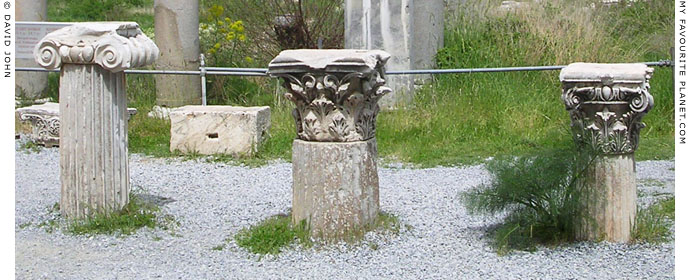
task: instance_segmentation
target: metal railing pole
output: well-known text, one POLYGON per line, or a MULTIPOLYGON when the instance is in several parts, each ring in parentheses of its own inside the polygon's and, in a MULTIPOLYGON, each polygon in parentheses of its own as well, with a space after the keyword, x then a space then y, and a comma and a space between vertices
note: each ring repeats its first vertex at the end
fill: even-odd
POLYGON ((206 106, 207 105, 206 84, 206 75, 205 58, 203 53, 201 54, 200 55, 200 77, 201 81, 202 99, 202 106, 206 106))

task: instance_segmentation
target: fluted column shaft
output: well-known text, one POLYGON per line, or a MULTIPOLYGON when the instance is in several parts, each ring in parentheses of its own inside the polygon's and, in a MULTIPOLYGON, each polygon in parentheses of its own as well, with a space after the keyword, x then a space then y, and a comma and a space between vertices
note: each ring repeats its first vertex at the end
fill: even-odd
POLYGON ((69 217, 83 218, 88 217, 97 212, 106 213, 122 209, 128 202, 128 196, 130 189, 128 167, 127 142, 127 107, 124 72, 113 73, 95 64, 80 65, 74 64, 64 64, 61 69, 60 104, 60 113, 61 125, 60 130, 61 204, 61 212, 69 217))

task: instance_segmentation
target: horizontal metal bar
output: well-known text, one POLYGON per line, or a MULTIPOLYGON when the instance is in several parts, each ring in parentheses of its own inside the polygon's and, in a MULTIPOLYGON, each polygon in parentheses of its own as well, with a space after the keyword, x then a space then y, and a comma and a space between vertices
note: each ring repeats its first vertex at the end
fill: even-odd
POLYGON ((532 66, 530 67, 514 67, 492 68, 471 68, 449 69, 435 69, 413 70, 408 70, 386 71, 387 75, 428 74, 446 74, 469 73, 499 72, 524 71, 535 71, 556 70, 560 70, 566 66, 532 66))
POLYGON ((201 71, 189 70, 141 70, 129 69, 124 71, 127 74, 158 74, 177 75, 200 75, 201 71))
POLYGON ((265 73, 269 70, 266 68, 237 68, 217 67, 206 67, 204 68, 208 71, 212 71, 233 72, 252 72, 261 73, 265 73))
MULTIPOLYGON (((411 70, 402 70, 386 71, 386 75, 408 75, 431 74, 449 74, 472 73, 506 72, 523 71, 544 71, 559 70, 567 66, 564 65, 558 65, 556 66, 536 66, 514 67, 484 68, 469 68, 447 69, 433 69, 411 70)), ((266 68, 236 68, 214 67, 205 67, 206 75, 221 75, 244 76, 268 76, 266 68)), ((200 75, 202 71, 190 70, 144 70, 128 69, 124 73, 133 74, 152 74, 175 75, 200 75)), ((59 72, 59 69, 50 70, 37 67, 16 67, 15 71, 59 72)), ((649 66, 656 66, 665 67, 674 65, 669 59, 656 62, 643 62, 649 66)))
MULTIPOLYGON (((143 70, 129 69, 124 71, 127 74, 151 74, 174 75, 200 75, 201 71, 187 70, 143 70)), ((264 72, 264 74, 256 72, 248 72, 226 71, 207 71, 206 74, 209 75, 223 75, 246 76, 267 76, 264 72)), ((49 72, 59 72, 61 69, 48 69, 36 67, 18 67, 14 70, 19 71, 49 72)))

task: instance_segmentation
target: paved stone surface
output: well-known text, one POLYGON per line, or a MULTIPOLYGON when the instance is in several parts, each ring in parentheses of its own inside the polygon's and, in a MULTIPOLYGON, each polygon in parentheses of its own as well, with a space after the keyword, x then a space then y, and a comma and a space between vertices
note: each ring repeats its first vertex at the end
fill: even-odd
MULTIPOLYGON (((357 245, 340 244, 306 250, 294 248, 275 256, 259 258, 244 251, 231 240, 223 251, 211 250, 241 229, 273 215, 287 212, 291 204, 291 163, 278 162, 259 168, 251 168, 215 163, 131 156, 131 179, 135 191, 153 196, 162 196, 174 201, 161 206, 162 213, 173 215, 180 224, 173 236, 169 231, 144 229, 131 236, 72 236, 58 231, 50 233, 37 225, 49 218, 48 209, 59 200, 58 150, 43 149, 38 153, 28 153, 19 149, 18 141, 15 159, 16 204, 15 219, 16 271, 17 279, 294 279, 570 279, 662 279, 674 278, 674 241, 658 245, 636 245, 584 242, 551 249, 544 247, 533 253, 517 252, 500 258, 488 245, 489 240, 484 235, 486 228, 500 221, 499 217, 469 216, 459 201, 457 193, 488 181, 488 173, 481 167, 413 169, 399 168, 394 164, 379 167, 381 209, 397 216, 412 228, 396 236, 369 233, 364 243, 357 245), (35 166, 43 166, 42 172, 35 172, 35 166)), ((672 194, 674 183, 674 161, 646 161, 637 163, 640 201, 650 201, 672 194)))

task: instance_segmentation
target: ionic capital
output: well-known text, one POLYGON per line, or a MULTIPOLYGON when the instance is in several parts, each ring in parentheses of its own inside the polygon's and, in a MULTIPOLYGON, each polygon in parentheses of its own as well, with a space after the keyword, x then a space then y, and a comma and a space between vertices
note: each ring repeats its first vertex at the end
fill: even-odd
POLYGON ((153 63, 159 57, 159 49, 139 28, 138 24, 133 22, 93 22, 89 23, 78 23, 55 31, 45 36, 36 46, 34 50, 34 58, 40 66, 49 69, 60 68, 62 64, 96 64, 112 72, 119 72, 129 68, 140 67, 153 63))

